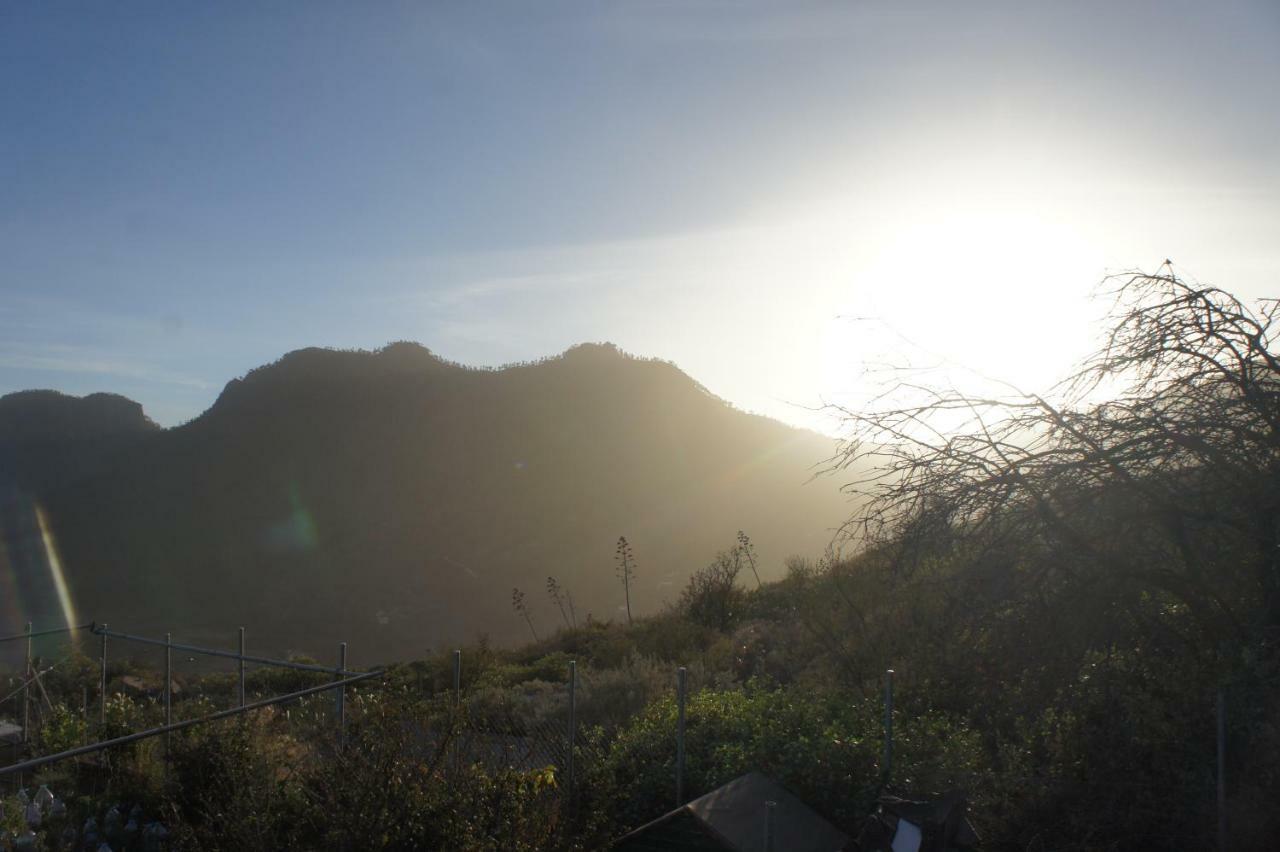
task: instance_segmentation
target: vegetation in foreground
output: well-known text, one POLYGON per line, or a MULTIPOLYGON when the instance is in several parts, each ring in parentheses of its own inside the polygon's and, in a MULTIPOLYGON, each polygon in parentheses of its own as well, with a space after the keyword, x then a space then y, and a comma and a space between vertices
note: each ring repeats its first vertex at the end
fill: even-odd
MULTIPOLYGON (((335 741, 325 703, 316 701, 176 736, 167 774, 154 746, 111 757, 92 778, 64 778, 86 789, 85 801, 124 799, 165 815, 177 846, 208 849, 305 848, 593 849, 674 806, 674 666, 690 667, 687 795, 692 798, 752 768, 769 774, 852 835, 881 789, 879 692, 884 669, 897 670, 893 786, 913 792, 964 787, 985 848, 996 850, 1209 849, 1215 844, 1215 702, 1226 702, 1230 848, 1269 849, 1280 823, 1280 675, 1280 360, 1272 351, 1272 304, 1251 310, 1221 291, 1189 285, 1170 273, 1121 281, 1111 337, 1055 399, 1011 393, 979 397, 944 392, 849 415, 855 430, 841 461, 870 472, 857 486, 869 499, 855 524, 863 549, 853 558, 792 559, 780 583, 739 582, 754 558, 745 537, 697 574, 668 612, 626 625, 586 620, 517 650, 464 648, 464 704, 451 703, 451 660, 443 655, 390 669, 383 685, 350 695, 351 719, 344 744, 335 741), (547 768, 483 769, 480 761, 452 762, 451 742, 464 717, 490 702, 513 701, 511 713, 530 727, 558 716, 569 659, 580 667, 581 770, 571 795, 564 773, 547 768)), ((113 699, 113 721, 127 728, 147 702, 113 699)))

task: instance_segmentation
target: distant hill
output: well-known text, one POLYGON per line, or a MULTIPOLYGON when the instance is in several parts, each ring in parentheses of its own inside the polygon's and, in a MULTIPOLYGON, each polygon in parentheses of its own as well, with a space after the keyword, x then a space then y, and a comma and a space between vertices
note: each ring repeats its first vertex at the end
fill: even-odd
MULTIPOLYGON (((418 344, 397 343, 375 352, 301 349, 229 383, 211 408, 189 424, 163 431, 146 419, 137 403, 103 394, 77 399, 47 392, 25 392, 0 398, 0 485, 15 519, 18 506, 41 504, 77 606, 84 616, 134 629, 228 642, 242 624, 257 647, 294 647, 329 656, 331 641, 348 640, 357 659, 406 657, 483 632, 507 642, 527 629, 509 609, 512 586, 526 590, 537 627, 550 632, 558 615, 543 592, 549 574, 573 595, 579 617, 616 618, 623 601, 612 558, 618 535, 627 535, 639 561, 632 607, 649 613, 676 599, 685 580, 745 529, 757 545, 764 570, 776 576, 786 554, 819 554, 849 509, 830 478, 805 483, 834 449, 831 439, 733 409, 668 362, 631 358, 610 345, 580 345, 553 359, 496 370, 466 368, 440 359, 418 344)), ((8 524, 8 559, 39 575, 40 545, 21 522, 8 524)))
POLYGON ((120 395, 99 393, 81 397, 74 397, 51 390, 29 390, 0 397, 0 445, 18 442, 73 441, 123 435, 133 435, 157 431, 160 427, 144 415, 141 405, 120 395))
POLYGON ((79 480, 100 471, 111 455, 123 447, 143 438, 160 432, 160 427, 144 415, 141 405, 120 395, 99 393, 81 397, 69 396, 53 390, 29 390, 0 397, 0 494, 15 481, 20 481, 29 489, 44 493, 65 482, 79 480))

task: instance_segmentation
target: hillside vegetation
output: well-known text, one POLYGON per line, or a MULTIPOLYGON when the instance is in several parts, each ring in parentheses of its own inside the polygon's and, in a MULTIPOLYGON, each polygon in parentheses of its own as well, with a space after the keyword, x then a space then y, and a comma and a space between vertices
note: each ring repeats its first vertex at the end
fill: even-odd
POLYGON ((1219 700, 1225 714, 1229 849, 1273 849, 1280 792, 1280 622, 1275 593, 1280 547, 1280 360, 1273 351, 1273 306, 1248 307, 1226 294, 1163 274, 1122 279, 1105 345, 1054 395, 965 396, 949 389, 850 414, 852 431, 840 455, 863 502, 851 525, 863 547, 855 557, 787 560, 783 578, 759 584, 754 568, 775 576, 781 566, 756 554, 751 538, 728 536, 661 613, 570 623, 523 648, 502 650, 480 641, 463 649, 463 701, 454 704, 448 653, 392 667, 380 685, 354 690, 348 743, 340 751, 308 714, 260 716, 225 735, 182 738, 170 782, 143 761, 119 763, 111 788, 160 812, 195 849, 278 848, 291 842, 314 848, 595 849, 674 807, 675 668, 689 668, 687 797, 694 797, 754 768, 774 777, 851 835, 887 785, 881 760, 880 693, 886 668, 896 670, 895 753, 888 789, 912 793, 965 788, 985 848, 993 850, 1212 849, 1217 841, 1215 728, 1219 700), (499 705, 519 732, 562 731, 568 661, 581 671, 578 783, 570 793, 560 764, 487 769, 479 759, 450 764, 448 744, 499 705))
MULTIPOLYGON (((5 553, 24 592, 27 616, 38 623, 60 620, 34 507, 41 506, 76 604, 85 617, 133 631, 228 643, 242 624, 258 649, 294 647, 325 654, 341 639, 363 658, 407 658, 487 632, 497 641, 515 640, 525 628, 506 618, 512 586, 540 588, 552 574, 573 598, 579 617, 612 618, 626 603, 612 571, 613 544, 621 534, 632 540, 644 567, 630 601, 639 613, 660 611, 718 542, 745 527, 760 539, 770 566, 790 553, 821 551, 848 510, 832 479, 808 480, 836 448, 832 440, 733 409, 667 362, 634 359, 607 345, 583 345, 545 361, 495 370, 471 369, 443 361, 417 344, 397 343, 373 353, 302 349, 230 383, 208 412, 181 427, 160 431, 133 402, 101 395, 78 400, 49 392, 15 394, 0 400, 0 498, 6 501, 5 553)), ((548 628, 560 615, 540 596, 532 614, 548 628)))

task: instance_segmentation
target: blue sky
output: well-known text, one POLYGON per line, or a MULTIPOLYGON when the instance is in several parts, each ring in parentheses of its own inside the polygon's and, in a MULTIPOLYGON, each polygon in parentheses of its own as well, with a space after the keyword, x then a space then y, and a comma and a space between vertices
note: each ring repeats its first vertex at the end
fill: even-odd
POLYGON ((802 424, 820 425, 802 406, 858 393, 860 366, 907 346, 1029 384, 1044 384, 1087 345, 1094 308, 1084 298, 1106 271, 1174 261, 1183 273, 1251 296, 1276 295, 1280 243, 1280 5, 1261 3, 975 4, 687 2, 605 3, 7 3, 0 9, 0 393, 31 387, 126 393, 166 426, 197 416, 229 379, 302 345, 372 348, 410 338, 462 363, 497 364, 552 354, 583 340, 610 340, 635 353, 668 358, 734 404, 802 424))

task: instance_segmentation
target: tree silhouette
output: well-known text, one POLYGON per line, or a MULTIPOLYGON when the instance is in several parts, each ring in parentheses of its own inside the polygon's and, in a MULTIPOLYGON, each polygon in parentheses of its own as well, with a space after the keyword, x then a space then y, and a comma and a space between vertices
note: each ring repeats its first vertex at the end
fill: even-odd
POLYGON ((1047 395, 1023 392, 1006 384, 990 395, 923 386, 901 375, 871 409, 836 408, 851 431, 831 469, 864 471, 846 490, 867 498, 844 532, 892 559, 900 576, 945 557, 976 581, 1011 552, 1036 555, 1038 570, 1010 571, 1002 581, 1077 595, 1082 619, 1102 621, 1120 613, 1149 631, 1175 632, 1182 623, 1171 614, 1187 612, 1199 636, 1181 636, 1190 647, 1202 648, 1280 628, 1280 357, 1273 350, 1277 301, 1268 299, 1251 308, 1227 292, 1182 280, 1166 264, 1155 274, 1135 272, 1108 278, 1109 329, 1095 352, 1047 395))

